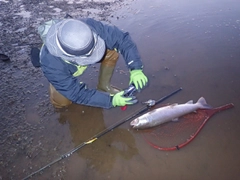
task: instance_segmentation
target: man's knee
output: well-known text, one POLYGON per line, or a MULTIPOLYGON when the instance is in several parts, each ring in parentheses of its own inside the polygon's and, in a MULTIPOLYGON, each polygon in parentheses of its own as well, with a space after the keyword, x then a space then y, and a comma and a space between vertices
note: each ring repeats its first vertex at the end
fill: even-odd
POLYGON ((54 88, 52 84, 50 84, 49 89, 50 99, 51 103, 55 106, 53 107, 60 108, 65 107, 70 105, 71 103, 72 105, 72 102, 61 94, 54 88))
POLYGON ((112 66, 114 65, 115 66, 119 57, 118 51, 117 53, 115 50, 109 50, 107 49, 105 56, 104 56, 102 61, 101 62, 102 64, 112 66))

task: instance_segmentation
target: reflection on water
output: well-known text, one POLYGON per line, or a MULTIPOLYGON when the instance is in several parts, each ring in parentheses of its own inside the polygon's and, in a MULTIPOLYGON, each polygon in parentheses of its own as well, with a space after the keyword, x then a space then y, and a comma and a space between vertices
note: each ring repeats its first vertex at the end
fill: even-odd
MULTIPOLYGON (((135 155, 139 153, 135 145, 135 141, 133 137, 130 132, 125 129, 118 128, 113 131, 109 131, 109 135, 105 134, 106 138, 102 137, 98 139, 91 144, 86 146, 82 149, 78 151, 78 155, 85 160, 86 165, 87 163, 87 168, 96 170, 101 173, 109 172, 113 168, 116 161, 119 156, 124 159, 127 160, 131 159, 135 155)), ((74 104, 69 107, 67 111, 61 112, 60 115, 59 122, 64 124, 68 123, 72 138, 72 142, 77 146, 82 143, 96 136, 106 129, 103 117, 103 110, 99 108, 89 107, 74 104)))

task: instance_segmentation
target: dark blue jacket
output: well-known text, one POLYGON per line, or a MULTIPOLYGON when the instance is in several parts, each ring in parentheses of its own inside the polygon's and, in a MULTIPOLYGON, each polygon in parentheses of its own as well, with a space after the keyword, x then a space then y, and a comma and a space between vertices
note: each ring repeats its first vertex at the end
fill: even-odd
MULTIPOLYGON (((72 75, 77 71, 77 67, 75 65, 67 63, 59 57, 54 56, 50 54, 46 46, 45 45, 42 47, 40 60, 41 64, 41 68, 45 76, 51 84, 55 87, 57 91, 70 100, 75 103, 80 104, 91 106, 106 108, 112 108, 112 98, 109 93, 102 92, 95 89, 87 89, 85 84, 79 82, 78 78, 72 75)), ((142 69, 143 65, 136 46, 132 40, 128 32, 123 32, 116 27, 112 26, 106 25, 98 21, 89 18, 87 19, 81 19, 104 40, 107 48, 111 50, 116 49, 120 53, 121 53, 127 65, 130 70, 137 69, 142 69)))

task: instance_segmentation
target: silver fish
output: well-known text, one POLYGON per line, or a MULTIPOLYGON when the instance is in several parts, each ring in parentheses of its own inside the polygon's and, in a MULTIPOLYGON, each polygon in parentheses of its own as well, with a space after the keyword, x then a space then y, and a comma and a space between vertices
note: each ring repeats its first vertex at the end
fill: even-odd
POLYGON ((152 127, 171 121, 177 121, 179 117, 195 111, 198 109, 209 109, 213 108, 211 106, 207 104, 206 100, 202 97, 194 104, 192 100, 191 100, 184 104, 174 104, 156 109, 145 114, 131 121, 130 125, 135 129, 143 129, 152 127))

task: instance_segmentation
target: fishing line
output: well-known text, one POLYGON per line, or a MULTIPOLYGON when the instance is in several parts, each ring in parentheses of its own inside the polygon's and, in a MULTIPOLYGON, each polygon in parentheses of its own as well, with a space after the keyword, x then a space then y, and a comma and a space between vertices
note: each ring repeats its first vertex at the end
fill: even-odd
MULTIPOLYGON (((65 158, 69 157, 71 155, 78 150, 87 145, 92 143, 104 135, 118 127, 128 121, 144 113, 150 109, 152 107, 160 103, 177 93, 183 89, 181 88, 178 89, 154 102, 153 104, 149 104, 141 108, 140 108, 133 113, 126 119, 121 120, 119 121, 107 128, 95 135, 91 138, 75 147, 75 148, 64 154, 50 163, 44 166, 38 170, 23 178, 23 180, 26 180, 30 178, 36 174, 40 172, 58 162, 65 158)), ((153 101, 152 99, 151 102, 153 101)))

